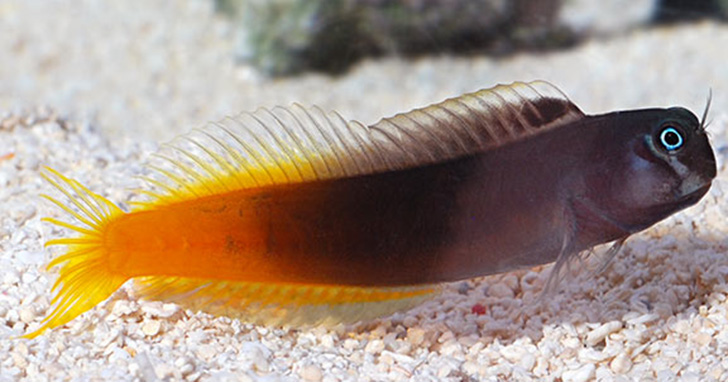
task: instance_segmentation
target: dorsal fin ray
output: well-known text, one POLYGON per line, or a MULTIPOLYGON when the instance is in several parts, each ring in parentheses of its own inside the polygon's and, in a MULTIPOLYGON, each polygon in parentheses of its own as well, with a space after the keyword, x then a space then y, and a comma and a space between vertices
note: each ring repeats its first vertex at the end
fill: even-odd
POLYGON ((584 117, 583 113, 555 87, 542 81, 527 83, 517 82, 467 94, 426 107, 395 115, 367 127, 356 121, 347 121, 336 113, 326 113, 317 107, 307 108, 297 104, 287 108, 262 109, 210 124, 174 141, 148 166, 149 172, 145 177, 152 190, 145 193, 151 200, 137 203, 149 208, 191 198, 243 189, 369 174, 416 167, 471 155, 523 139, 584 117))

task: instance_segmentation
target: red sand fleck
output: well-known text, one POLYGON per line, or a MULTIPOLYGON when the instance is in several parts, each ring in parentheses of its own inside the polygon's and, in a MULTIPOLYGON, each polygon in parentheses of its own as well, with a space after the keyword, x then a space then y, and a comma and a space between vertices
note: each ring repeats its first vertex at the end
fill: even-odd
POLYGON ((484 315, 486 312, 486 307, 480 304, 476 304, 472 306, 471 311, 473 314, 480 315, 484 315))

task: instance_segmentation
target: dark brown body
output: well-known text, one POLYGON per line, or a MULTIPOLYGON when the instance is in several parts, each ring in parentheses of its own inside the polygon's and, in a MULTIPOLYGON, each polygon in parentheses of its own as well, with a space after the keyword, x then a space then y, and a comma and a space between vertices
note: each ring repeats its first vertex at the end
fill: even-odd
POLYGON ((580 251, 597 244, 621 238, 655 223, 674 211, 697 201, 704 191, 690 199, 643 217, 635 216, 636 223, 609 221, 608 207, 594 210, 583 205, 608 201, 595 199, 590 195, 609 192, 604 181, 617 180, 623 170, 611 151, 626 149, 629 145, 614 123, 625 116, 611 115, 587 118, 559 129, 483 153, 439 164, 400 171, 270 188, 256 198, 261 224, 267 226, 266 257, 277 264, 282 279, 295 282, 328 283, 356 285, 404 285, 457 280, 553 262, 563 250, 580 251))
MULTIPOLYGON (((293 266, 292 270, 306 270, 298 281, 366 285, 400 285, 450 281, 553 262, 559 254, 566 234, 571 234, 574 220, 567 202, 571 193, 584 193, 579 188, 595 131, 575 126, 485 153, 444 163, 407 170, 284 187, 266 192, 259 203, 270 210, 269 254, 279 258, 281 267, 293 266), (564 151, 565 139, 577 144, 564 151)), ((594 238, 581 238, 585 245, 594 244, 594 238)), ((615 232, 606 239, 614 239, 627 233, 615 232)))

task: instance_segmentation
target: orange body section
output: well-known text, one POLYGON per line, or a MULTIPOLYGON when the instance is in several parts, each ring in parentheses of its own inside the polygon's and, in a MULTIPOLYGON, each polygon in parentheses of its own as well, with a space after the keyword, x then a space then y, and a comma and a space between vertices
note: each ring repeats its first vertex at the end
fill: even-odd
POLYGON ((429 168, 291 185, 281 185, 221 194, 130 213, 110 222, 104 235, 104 247, 108 252, 112 270, 127 277, 150 276, 171 276, 253 282, 274 282, 377 286, 422 284, 437 281, 438 262, 449 245, 451 222, 460 209, 455 206, 457 192, 461 184, 453 181, 453 174, 471 166, 458 162, 429 168))
POLYGON ((148 211, 139 211, 128 214, 109 224, 105 237, 105 246, 109 252, 112 270, 129 277, 157 275, 252 281, 266 281, 274 271, 264 257, 265 253, 266 228, 263 222, 267 219, 255 210, 255 201, 243 195, 251 192, 243 192, 209 197, 175 204, 148 211))

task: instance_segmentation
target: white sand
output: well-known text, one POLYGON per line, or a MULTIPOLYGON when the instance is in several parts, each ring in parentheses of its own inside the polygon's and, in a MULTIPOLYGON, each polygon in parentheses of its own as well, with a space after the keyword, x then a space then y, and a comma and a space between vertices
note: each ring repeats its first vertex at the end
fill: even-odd
POLYGON ((117 8, 100 2, 5 1, 0 7, 0 212, 0 381, 27 380, 288 380, 326 381, 349 380, 565 380, 728 380, 728 285, 726 172, 723 166, 712 190, 700 205, 632 238, 608 270, 595 276, 590 272, 599 262, 586 262, 547 304, 536 301, 550 268, 521 271, 449 286, 441 296, 411 311, 357 326, 297 331, 262 327, 182 310, 173 305, 135 300, 124 287, 113 298, 64 327, 31 341, 11 339, 39 321, 47 310, 52 277, 40 269, 50 256, 41 248, 45 237, 59 234, 38 219, 57 212, 37 197, 50 189, 38 178, 39 165, 49 164, 115 201, 127 201, 142 159, 155 148, 155 143, 227 114, 295 101, 315 103, 369 123, 385 115, 500 82, 541 78, 554 82, 588 113, 640 107, 682 105, 701 113, 708 88, 714 92, 711 132, 714 147, 725 150, 728 116, 727 27, 710 24, 639 32, 607 41, 593 42, 568 52, 497 60, 441 58, 407 62, 394 59, 364 63, 340 80, 313 75, 287 80, 269 81, 231 63, 227 27, 212 16, 207 2, 145 2, 145 12, 135 11, 133 4, 117 8), (470 311, 476 303, 485 307, 486 313, 478 316, 470 311), (50 105, 57 114, 35 105, 50 105))

